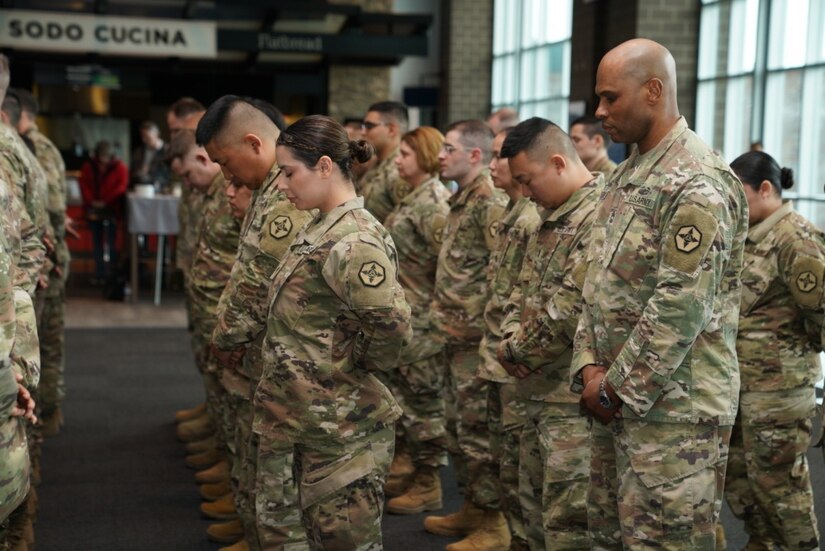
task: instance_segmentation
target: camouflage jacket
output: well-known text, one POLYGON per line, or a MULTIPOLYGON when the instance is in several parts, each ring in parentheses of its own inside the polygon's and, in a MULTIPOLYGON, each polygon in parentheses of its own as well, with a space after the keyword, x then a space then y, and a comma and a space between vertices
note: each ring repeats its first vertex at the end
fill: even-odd
POLYGON ((602 173, 606 181, 610 180, 613 173, 617 167, 617 164, 608 157, 603 159, 592 168, 591 172, 598 172, 602 173))
POLYGON ((219 298, 228 282, 238 248, 240 225, 238 220, 233 216, 225 190, 227 183, 219 171, 204 196, 205 201, 203 206, 198 245, 194 252, 189 277, 189 293, 193 314, 203 319, 215 319, 219 298))
POLYGON ((660 422, 733 424, 738 406, 739 375, 735 344, 741 294, 740 277, 748 216, 743 187, 726 164, 688 128, 682 117, 659 143, 643 156, 636 151, 617 170, 600 198, 587 261, 588 269, 583 290, 584 307, 574 345, 574 387, 578 390, 580 370, 590 363, 608 367, 607 380, 623 401, 622 415, 660 422))
POLYGON ((517 202, 508 204, 507 210, 498 227, 495 247, 491 255, 487 270, 487 284, 488 296, 483 315, 485 328, 480 347, 480 361, 477 375, 482 379, 501 383, 516 382, 515 378, 508 375, 497 359, 497 351, 502 335, 501 325, 504 318, 504 307, 518 279, 524 261, 527 242, 538 226, 540 221, 538 210, 532 201, 525 197, 517 202))
POLYGON ((825 236, 822 231, 793 210, 792 204, 788 202, 767 218, 749 229, 742 275, 742 294, 737 349, 743 391, 771 391, 813 386, 821 376, 819 353, 823 347, 823 278, 825 274, 825 236))
POLYGON ((399 267, 398 278, 404 289, 406 299, 411 308, 414 337, 409 347, 404 349, 401 361, 402 365, 428 358, 439 352, 443 347, 439 339, 433 337, 429 314, 429 308, 433 295, 437 262, 443 239, 442 233, 449 210, 450 193, 439 179, 435 177, 423 183, 404 198, 387 218, 384 224, 398 250, 399 267))
MULTIPOLYGON (((586 257, 598 198, 603 190, 604 180, 600 172, 595 178, 578 190, 560 207, 545 214, 537 232, 532 235, 526 247, 524 264, 504 310, 505 316, 502 324, 503 344, 507 361, 525 366, 533 372, 527 377, 516 382, 519 393, 523 398, 555 404, 577 404, 580 397, 569 389, 570 365, 573 354, 573 340, 582 310, 582 289, 587 266, 586 257)), ((550 413, 564 415, 570 408, 563 405, 550 413)))
POLYGON ((384 159, 365 173, 364 173, 359 182, 361 194, 364 198, 365 207, 377 219, 382 223, 393 209, 412 189, 410 185, 399 176, 394 162, 400 149, 396 148, 384 159))
POLYGON ((263 346, 264 370, 254 397, 256 414, 253 428, 257 433, 288 441, 296 441, 323 446, 361 439, 373 433, 379 425, 393 423, 402 412, 390 392, 371 372, 395 369, 401 350, 411 337, 410 311, 397 278, 397 254, 389 234, 363 207, 363 198, 355 198, 326 213, 319 214, 298 234, 272 279, 266 337, 263 346))
POLYGON ((260 347, 266 327, 267 299, 270 278, 280 264, 296 234, 312 217, 314 213, 297 210, 282 192, 278 190, 275 182, 281 171, 274 164, 263 184, 255 193, 241 227, 237 254, 228 283, 221 296, 217 311, 217 324, 213 333, 213 343, 222 350, 230 350, 246 345, 250 346, 238 373, 245 378, 257 381, 261 371, 260 347))
POLYGON ((483 312, 486 301, 486 272, 491 253, 494 248, 499 223, 507 203, 507 196, 495 189, 488 174, 485 170, 471 183, 450 198, 450 211, 444 230, 443 244, 439 255, 435 287, 435 294, 431 309, 431 320, 440 337, 449 341, 468 344, 480 342, 484 328, 483 312))
POLYGON ((184 275, 188 280, 193 255, 198 246, 200 223, 206 197, 204 193, 183 183, 181 197, 178 207, 179 231, 176 247, 177 267, 183 271, 184 275))

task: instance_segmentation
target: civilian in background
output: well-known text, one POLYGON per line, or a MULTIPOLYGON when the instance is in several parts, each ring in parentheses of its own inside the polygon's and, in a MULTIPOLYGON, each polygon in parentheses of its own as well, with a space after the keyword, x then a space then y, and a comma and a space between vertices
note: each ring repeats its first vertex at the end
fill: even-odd
POLYGON ((154 122, 146 121, 141 124, 140 132, 142 145, 133 151, 130 172, 131 185, 154 185, 156 189, 167 185, 169 177, 169 170, 165 160, 166 145, 160 137, 158 126, 154 122))

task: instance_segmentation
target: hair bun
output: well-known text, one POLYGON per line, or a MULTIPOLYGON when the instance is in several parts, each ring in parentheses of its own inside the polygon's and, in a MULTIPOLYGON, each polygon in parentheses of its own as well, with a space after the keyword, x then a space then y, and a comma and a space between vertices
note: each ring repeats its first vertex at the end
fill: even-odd
POLYGON ((794 183, 793 169, 786 167, 782 167, 780 170, 780 184, 783 189, 789 189, 793 187, 794 183))
POLYGON ((359 163, 363 163, 369 160, 374 154, 374 149, 371 144, 364 140, 357 141, 349 141, 349 146, 350 156, 352 160, 359 163))

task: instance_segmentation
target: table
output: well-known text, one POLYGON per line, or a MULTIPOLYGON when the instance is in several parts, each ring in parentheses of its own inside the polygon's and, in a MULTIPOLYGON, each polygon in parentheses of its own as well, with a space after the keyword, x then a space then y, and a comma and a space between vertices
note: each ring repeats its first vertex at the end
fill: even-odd
POLYGON ((140 196, 130 192, 127 196, 128 220, 128 230, 131 235, 131 257, 130 261, 131 275, 131 301, 135 303, 138 299, 139 284, 138 279, 138 265, 137 234, 158 235, 156 270, 155 268, 154 304, 160 306, 165 236, 179 234, 178 207, 181 198, 171 195, 159 195, 151 197, 140 196))

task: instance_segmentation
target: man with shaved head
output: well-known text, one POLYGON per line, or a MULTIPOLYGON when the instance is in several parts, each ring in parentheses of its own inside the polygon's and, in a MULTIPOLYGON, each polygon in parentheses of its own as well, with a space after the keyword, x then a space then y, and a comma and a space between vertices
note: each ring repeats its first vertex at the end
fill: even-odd
MULTIPOLYGON (((235 424, 234 439, 236 463, 233 475, 236 481, 235 504, 239 515, 244 544, 253 550, 276 547, 284 543, 284 534, 279 530, 278 517, 283 496, 256 495, 257 476, 265 477, 286 488, 291 482, 284 465, 291 465, 292 457, 274 453, 265 445, 258 451, 259 436, 252 432, 253 394, 262 371, 261 349, 266 327, 269 282, 297 233, 313 216, 314 212, 298 211, 275 184, 280 173, 274 147, 280 131, 270 117, 259 109, 260 103, 231 95, 222 97, 211 105, 198 126, 196 138, 205 147, 211 159, 220 165, 224 175, 230 182, 229 193, 242 186, 253 190, 252 202, 242 223, 238 253, 230 277, 218 305, 217 324, 212 335, 212 353, 221 365, 221 380, 229 398, 235 424)), ((233 534, 231 522, 221 529, 211 528, 210 535, 214 540, 233 534)), ((306 540, 303 531, 285 535, 292 543, 306 540)))
POLYGON ((637 146, 629 158, 616 169, 601 197, 592 236, 583 291, 584 306, 575 340, 571 372, 574 390, 582 392, 581 404, 593 417, 588 518, 591 549, 714 549, 732 427, 738 406, 739 376, 735 346, 740 300, 739 280, 748 216, 742 185, 722 160, 689 129, 677 106, 675 62, 667 49, 651 40, 633 39, 606 53, 597 71, 596 92, 600 99, 596 114, 613 140, 637 146))

